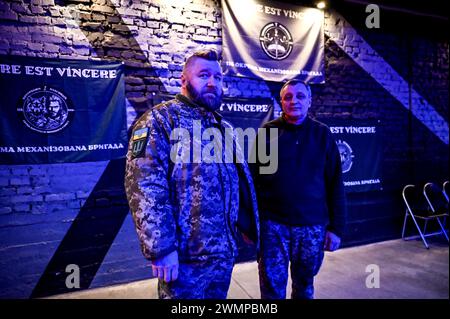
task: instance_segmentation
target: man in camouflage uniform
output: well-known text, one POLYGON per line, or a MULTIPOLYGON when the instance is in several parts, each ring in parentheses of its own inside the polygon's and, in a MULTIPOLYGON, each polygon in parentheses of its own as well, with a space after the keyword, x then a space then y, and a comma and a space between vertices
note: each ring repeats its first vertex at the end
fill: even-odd
MULTIPOLYGON (((261 216, 261 250, 258 262, 259 270, 261 297, 265 299, 284 299, 286 295, 286 287, 288 279, 288 266, 291 261, 292 299, 312 299, 314 291, 313 281, 321 266, 325 250, 334 251, 339 247, 345 223, 346 204, 339 151, 329 129, 323 124, 308 117, 307 113, 311 105, 311 92, 309 86, 297 80, 290 80, 283 85, 280 93, 283 112, 282 116, 263 125, 267 129, 278 128, 278 170, 272 175, 255 175, 255 179, 261 216)), ((275 142, 267 140, 266 143, 275 142)))
MULTIPOLYGON (((225 157, 226 151, 219 152, 217 146, 224 145, 226 129, 233 129, 215 110, 221 105, 222 91, 222 74, 217 53, 212 50, 196 52, 186 60, 181 79, 182 84, 181 91, 174 99, 156 106, 144 114, 134 126, 127 157, 125 188, 144 256, 151 261, 154 275, 159 278, 158 293, 160 298, 193 299, 211 298, 216 299, 226 298, 237 249, 236 241, 239 232, 244 233, 258 245, 259 225, 255 193, 249 169, 245 162, 227 161, 225 157), (213 154, 215 161, 199 159, 196 149, 203 153, 203 149, 212 142, 215 146, 207 154, 213 154), (203 133, 210 128, 216 129, 220 136, 211 140, 203 140, 203 133)), ((240 156, 237 150, 232 153, 235 159, 240 156)))

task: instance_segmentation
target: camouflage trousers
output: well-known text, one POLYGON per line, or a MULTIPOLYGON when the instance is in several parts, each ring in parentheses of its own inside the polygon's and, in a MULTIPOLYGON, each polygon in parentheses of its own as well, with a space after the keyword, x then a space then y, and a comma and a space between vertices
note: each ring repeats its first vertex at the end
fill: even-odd
POLYGON ((180 262, 178 274, 178 279, 172 282, 167 283, 160 279, 158 282, 158 294, 160 299, 226 299, 231 279, 232 272, 234 264, 234 257, 214 257, 209 257, 205 260, 199 261, 194 261, 180 262))
POLYGON ((286 299, 286 288, 288 280, 288 266, 291 261, 292 299, 313 299, 314 293, 314 285, 313 287, 314 276, 318 273, 322 263, 324 255, 323 247, 326 229, 325 226, 320 225, 308 226, 290 226, 267 220, 261 221, 261 248, 258 262, 261 298, 264 299, 286 299))

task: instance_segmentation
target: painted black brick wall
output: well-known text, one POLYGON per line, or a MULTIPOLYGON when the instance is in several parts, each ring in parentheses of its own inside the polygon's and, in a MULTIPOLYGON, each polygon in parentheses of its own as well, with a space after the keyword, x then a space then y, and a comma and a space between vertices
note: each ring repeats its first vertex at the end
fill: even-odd
MULTIPOLYGON (((334 34, 332 20, 336 13, 327 10, 325 31, 326 39, 325 52, 326 84, 313 86, 313 116, 380 120, 383 137, 383 190, 348 195, 349 209, 348 232, 343 243, 348 246, 400 237, 404 208, 401 199, 401 187, 410 183, 422 185, 426 181, 441 182, 448 178, 449 147, 409 111, 416 105, 404 105, 397 100, 346 52, 358 52, 360 57, 368 53, 360 50, 361 45, 352 34, 354 30, 441 115, 446 119, 448 133, 448 39, 435 29, 427 30, 413 25, 432 25, 416 16, 409 16, 411 26, 397 27, 393 17, 382 11, 380 30, 368 29, 364 26, 365 10, 342 6, 336 9, 345 18, 339 22, 345 26, 340 34, 334 34)), ((60 253, 63 246, 65 255, 76 258, 66 262, 77 263, 86 270, 83 288, 103 286, 150 277, 149 265, 141 256, 133 225, 123 199, 123 187, 120 182, 109 180, 110 175, 121 164, 104 162, 49 165, 0 165, 0 298, 24 298, 61 292, 66 290, 40 284, 51 272, 64 271, 50 266, 65 261, 60 253), (91 223, 90 240, 71 239, 77 232, 75 221, 81 216, 84 221, 101 218, 104 222, 91 223), (105 244, 104 238, 112 235, 106 230, 112 226, 120 229, 115 237, 105 244)), ((153 95, 160 93, 177 93, 180 88, 179 78, 185 53, 203 45, 220 49, 222 38, 220 0, 189 0, 181 7, 174 2, 162 0, 72 0, 68 1, 42 0, 1 0, 0 5, 0 54, 81 59, 97 58, 124 61, 126 66, 126 86, 128 126, 153 103, 153 95)), ((225 95, 243 97, 272 97, 277 101, 280 84, 253 79, 225 78, 225 95)), ((242 259, 253 258, 244 253, 242 259)), ((446 129, 434 127, 439 132, 446 129)))

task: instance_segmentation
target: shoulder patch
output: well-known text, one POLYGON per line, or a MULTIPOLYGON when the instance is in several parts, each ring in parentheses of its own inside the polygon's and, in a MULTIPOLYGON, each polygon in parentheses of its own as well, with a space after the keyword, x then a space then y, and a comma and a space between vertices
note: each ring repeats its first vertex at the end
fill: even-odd
POLYGON ((134 131, 132 137, 132 145, 131 149, 132 153, 132 159, 145 156, 145 151, 149 135, 149 128, 145 127, 141 128, 134 131))

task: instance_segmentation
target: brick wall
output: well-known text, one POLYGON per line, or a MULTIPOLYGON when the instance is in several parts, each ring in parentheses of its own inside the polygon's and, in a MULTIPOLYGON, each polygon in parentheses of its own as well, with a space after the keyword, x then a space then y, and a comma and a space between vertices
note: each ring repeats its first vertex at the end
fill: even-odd
MULTIPOLYGON (((81 263, 82 288, 95 287, 150 277, 149 265, 141 256, 133 225, 124 202, 121 178, 115 176, 123 161, 106 162, 69 164, 0 166, 0 298, 41 296, 66 290, 50 285, 46 277, 59 271, 58 265, 81 262, 67 257, 84 256, 81 263)), ((313 86, 314 101, 312 111, 313 116, 382 120, 384 191, 350 194, 349 232, 346 241, 346 246, 399 237, 404 210, 401 201, 401 187, 408 183, 422 183, 426 180, 439 182, 448 177, 448 146, 408 110, 416 105, 405 105, 374 79, 370 72, 355 61, 356 56, 369 60, 375 58, 372 52, 364 51, 354 32, 358 33, 383 59, 448 121, 448 40, 401 32, 365 29, 359 25, 351 25, 351 19, 341 12, 346 21, 339 33, 335 34, 334 13, 326 13, 326 41, 325 50, 326 84, 313 86)), ((219 1, 205 0, 170 1, 166 0, 14 0, 0 2, 0 54, 79 59, 103 59, 124 61, 126 66, 126 87, 128 126, 153 103, 153 97, 159 93, 178 93, 180 89, 180 75, 185 53, 203 46, 221 48, 221 10, 219 1)), ((241 97, 278 97, 279 84, 252 79, 225 78, 225 95, 241 97)))

